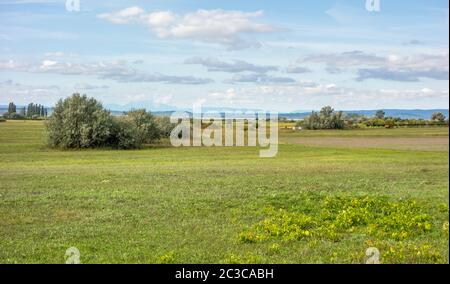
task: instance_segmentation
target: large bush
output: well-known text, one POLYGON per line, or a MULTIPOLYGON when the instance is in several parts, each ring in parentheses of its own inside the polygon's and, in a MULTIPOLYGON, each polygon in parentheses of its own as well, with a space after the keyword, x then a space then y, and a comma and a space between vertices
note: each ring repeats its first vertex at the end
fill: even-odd
POLYGON ((141 148, 143 144, 151 143, 160 138, 161 132, 153 116, 142 109, 140 110, 135 110, 122 117, 114 117, 113 121, 112 134, 110 137, 109 144, 113 147, 120 149, 130 149, 141 148))
POLYGON ((345 122, 343 113, 339 111, 339 112, 334 111, 334 109, 328 106, 322 108, 320 112, 312 112, 312 114, 303 121, 299 125, 308 129, 316 130, 321 129, 345 129, 345 122))
POLYGON ((167 138, 171 136, 170 135, 172 131, 176 126, 176 124, 172 123, 171 124, 170 117, 164 116, 162 117, 156 117, 155 120, 159 128, 161 137, 167 138))
POLYGON ((0 117, 0 123, 3 122, 7 122, 5 121, 7 120, 2 117, 0 117))
POLYGON ((152 142, 160 138, 160 130, 152 115, 143 110, 139 110, 133 111, 122 117, 112 117, 110 113, 104 109, 100 103, 93 98, 89 98, 84 95, 75 94, 70 97, 57 103, 51 116, 47 123, 48 137, 50 146, 65 148, 81 148, 110 147, 122 149, 129 149, 140 148, 143 144, 152 142))
POLYGON ((443 113, 439 112, 436 112, 432 114, 431 120, 434 121, 445 122, 446 117, 445 116, 443 113))
POLYGON ((102 105, 93 98, 87 98, 85 95, 75 94, 64 100, 59 100, 55 107, 52 115, 48 121, 47 126, 49 142, 51 146, 66 148, 87 148, 104 146, 107 142, 111 134, 112 120, 109 112, 103 109, 102 105))

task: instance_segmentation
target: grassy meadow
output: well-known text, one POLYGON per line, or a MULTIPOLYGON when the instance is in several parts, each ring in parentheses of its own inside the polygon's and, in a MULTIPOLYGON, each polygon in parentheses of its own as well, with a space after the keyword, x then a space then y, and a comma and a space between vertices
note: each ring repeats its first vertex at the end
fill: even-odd
POLYGON ((379 249, 382 263, 449 263, 448 219, 449 189, 448 128, 376 129, 340 131, 296 131, 281 129, 279 155, 272 159, 259 159, 259 149, 250 147, 176 148, 163 144, 130 151, 100 150, 64 151, 47 148, 44 124, 38 121, 7 121, 0 124, 0 263, 64 263, 66 248, 73 247, 79 248, 82 263, 365 263, 366 249, 373 246, 379 249), (370 139, 377 139, 373 146, 370 139))

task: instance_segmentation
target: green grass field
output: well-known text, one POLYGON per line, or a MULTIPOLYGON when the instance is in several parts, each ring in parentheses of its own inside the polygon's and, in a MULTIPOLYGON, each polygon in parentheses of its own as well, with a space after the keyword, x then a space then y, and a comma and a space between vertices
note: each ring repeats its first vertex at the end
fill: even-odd
POLYGON ((433 149, 434 141, 448 140, 448 128, 391 129, 303 132, 281 131, 279 155, 273 159, 260 159, 258 148, 177 148, 157 146, 135 151, 94 150, 64 151, 49 149, 46 145, 43 122, 8 121, 0 125, 0 263, 64 263, 66 248, 76 247, 81 251, 81 263, 365 263, 366 249, 373 246, 379 249, 382 263, 448 263, 449 248, 448 237, 449 170, 448 150, 433 149), (352 143, 338 147, 306 145, 300 143, 303 136, 327 139, 350 137, 363 137, 365 142, 372 137, 393 139, 373 147, 353 147, 352 143), (404 148, 390 149, 389 144, 397 138, 425 138, 431 150, 404 148))

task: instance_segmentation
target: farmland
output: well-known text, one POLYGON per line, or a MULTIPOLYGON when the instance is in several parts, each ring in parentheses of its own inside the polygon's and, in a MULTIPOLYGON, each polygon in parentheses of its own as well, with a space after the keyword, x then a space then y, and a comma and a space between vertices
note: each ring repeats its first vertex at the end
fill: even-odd
POLYGON ((0 263, 64 263, 66 248, 73 247, 79 248, 82 263, 364 263, 366 248, 378 247, 382 263, 448 263, 448 197, 448 128, 374 129, 339 131, 301 131, 281 130, 279 155, 272 159, 259 159, 259 149, 250 147, 174 148, 165 143, 147 147, 142 150, 120 151, 104 149, 75 151, 54 150, 47 147, 43 121, 7 121, 0 124, 0 263))

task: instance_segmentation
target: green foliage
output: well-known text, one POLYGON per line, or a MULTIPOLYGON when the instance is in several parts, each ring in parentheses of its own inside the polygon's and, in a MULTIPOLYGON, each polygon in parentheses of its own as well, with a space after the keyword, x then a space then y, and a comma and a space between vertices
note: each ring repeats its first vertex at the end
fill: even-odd
POLYGON ((2 117, 0 117, 0 124, 2 122, 6 122, 6 119, 2 117))
POLYGON ((449 238, 449 223, 447 220, 442 226, 442 230, 447 239, 449 238))
POLYGON ((3 116, 5 119, 18 120, 22 120, 26 118, 24 117, 20 114, 14 112, 12 113, 7 113, 3 114, 3 116))
POLYGON ((380 110, 375 113, 374 117, 369 118, 361 114, 337 112, 329 106, 327 106, 322 108, 320 112, 312 112, 311 115, 306 118, 302 121, 299 121, 296 125, 310 130, 333 129, 375 128, 382 127, 389 129, 397 127, 413 127, 436 126, 448 126, 448 121, 443 113, 434 113, 431 118, 431 120, 417 119, 404 119, 397 117, 387 117, 384 111, 380 110))
POLYGON ((362 125, 369 127, 383 127, 387 128, 402 127, 414 127, 437 126, 444 126, 448 124, 446 121, 432 120, 429 121, 421 119, 412 119, 390 118, 382 119, 376 118, 373 118, 362 121, 362 125))
POLYGON ((108 144, 114 148, 121 149, 139 149, 145 144, 151 143, 160 138, 161 134, 160 133, 161 131, 153 116, 144 110, 134 110, 121 117, 114 117, 112 121, 111 135, 108 144))
POLYGON ((432 244, 425 242, 419 242, 419 243, 408 241, 401 241, 397 242, 387 241, 381 241, 378 240, 374 241, 368 241, 366 245, 368 247, 376 247, 381 253, 380 263, 399 264, 406 264, 435 263, 446 263, 446 260, 432 244))
POLYGON ((44 105, 31 103, 27 105, 26 113, 24 109, 23 111, 25 116, 25 112, 28 118, 39 117, 46 117, 47 115, 47 109, 43 106, 44 105))
POLYGON ((55 107, 52 115, 47 123, 48 139, 51 146, 65 148, 90 148, 103 147, 107 146, 119 149, 135 149, 140 148, 147 143, 151 143, 160 138, 160 130, 153 116, 144 110, 135 110, 128 113, 122 117, 112 117, 109 112, 104 109, 101 104, 94 99, 78 94, 74 94, 69 98, 59 101, 55 107))
POLYGON ((431 120, 434 121, 445 122, 446 117, 445 116, 443 113, 439 112, 436 112, 432 114, 431 120))
POLYGON ((24 107, 20 108, 19 112, 17 112, 17 106, 12 102, 10 102, 8 106, 8 111, 2 116, 7 119, 17 120, 32 119, 34 120, 42 118, 47 116, 47 110, 43 105, 30 103, 27 108, 24 107))
POLYGON ((299 126, 306 127, 304 128, 314 130, 323 129, 345 129, 345 124, 343 112, 335 112, 334 109, 329 106, 325 106, 327 107, 323 107, 319 113, 315 112, 312 112, 311 115, 301 122, 299 126))
POLYGON ((173 251, 171 251, 159 257, 157 261, 157 264, 172 264, 176 263, 175 260, 175 252, 173 251))
POLYGON ((241 243, 255 243, 273 239, 281 239, 285 241, 294 240, 300 240, 308 238, 315 238, 338 241, 346 234, 354 232, 360 232, 379 239, 389 239, 398 241, 408 239, 429 232, 432 227, 429 215, 423 213, 414 201, 389 201, 379 198, 365 197, 359 198, 325 197, 319 205, 321 210, 315 214, 307 214, 270 207, 265 210, 267 217, 253 226, 251 230, 243 232, 237 237, 241 243))
POLYGON ((143 142, 142 135, 137 128, 124 117, 115 117, 112 119, 111 134, 108 140, 107 145, 117 149, 137 149, 141 147, 143 142))
POLYGON ((137 135, 140 139, 142 143, 151 143, 160 138, 161 135, 159 127, 153 116, 144 109, 138 109, 140 110, 135 110, 128 112, 125 118, 137 131, 137 135))
POLYGON ((170 118, 165 116, 163 117, 156 117, 155 120, 160 130, 160 133, 161 137, 165 137, 166 138, 170 137, 171 131, 175 128, 176 124, 170 122, 170 118))
POLYGON ((385 118, 385 112, 382 110, 378 110, 375 115, 376 118, 381 120, 385 118))
POLYGON ((385 128, 386 128, 390 129, 395 127, 395 120, 393 119, 386 119, 385 122, 385 128))
POLYGON ((94 99, 80 94, 75 94, 64 100, 59 100, 55 107, 52 115, 47 123, 47 127, 49 144, 54 147, 69 148, 88 148, 105 146, 111 134, 112 120, 110 113, 103 109, 102 105, 94 99))
POLYGON ((12 102, 10 102, 8 106, 8 113, 10 114, 15 113, 17 112, 16 105, 12 102))
POLYGON ((262 258, 259 256, 252 253, 244 255, 242 255, 242 256, 234 254, 230 254, 223 262, 223 263, 230 264, 257 264, 262 263, 262 258))

